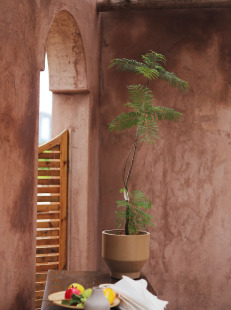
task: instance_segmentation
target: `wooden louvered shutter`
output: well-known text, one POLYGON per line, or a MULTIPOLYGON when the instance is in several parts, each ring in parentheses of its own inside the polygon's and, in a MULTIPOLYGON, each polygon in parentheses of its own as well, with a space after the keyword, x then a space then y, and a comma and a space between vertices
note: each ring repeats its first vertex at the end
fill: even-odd
POLYGON ((66 268, 67 260, 67 210, 68 160, 68 129, 49 142, 39 147, 38 154, 38 175, 37 198, 37 227, 36 250, 36 288, 35 297, 36 309, 40 309, 42 301, 45 285, 47 273, 49 269, 61 270, 66 268))

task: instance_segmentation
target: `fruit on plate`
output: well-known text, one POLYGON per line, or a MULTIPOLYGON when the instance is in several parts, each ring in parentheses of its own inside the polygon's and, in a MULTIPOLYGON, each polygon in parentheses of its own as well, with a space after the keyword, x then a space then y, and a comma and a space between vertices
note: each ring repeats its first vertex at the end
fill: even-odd
POLYGON ((84 288, 81 284, 77 283, 72 283, 72 284, 68 286, 68 290, 70 288, 74 288, 80 290, 81 294, 82 293, 84 292, 84 288))
POLYGON ((81 293, 81 291, 77 289, 72 287, 73 288, 68 288, 65 293, 65 299, 71 299, 73 294, 78 295, 82 294, 81 293))
MULTIPOLYGON (((70 306, 75 306, 77 308, 83 308, 86 301, 90 296, 92 292, 92 289, 90 288, 87 289, 83 291, 85 292, 77 294, 72 294, 71 298, 69 299, 66 298, 66 294, 65 296, 65 300, 62 300, 62 304, 70 306)), ((71 288, 70 288, 66 291, 71 290, 75 290, 77 289, 71 288)))
POLYGON ((89 298, 92 292, 92 290, 93 289, 89 288, 87 289, 82 293, 81 294, 83 297, 87 299, 88 298, 89 298))
POLYGON ((103 291, 103 292, 105 296, 108 300, 111 306, 112 303, 113 304, 114 301, 116 296, 115 292, 111 288, 107 287, 108 288, 104 288, 103 291))

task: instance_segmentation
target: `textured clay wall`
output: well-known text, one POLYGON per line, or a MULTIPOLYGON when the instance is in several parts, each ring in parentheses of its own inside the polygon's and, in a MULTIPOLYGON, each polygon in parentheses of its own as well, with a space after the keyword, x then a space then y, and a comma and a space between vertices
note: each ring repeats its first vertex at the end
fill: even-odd
MULTIPOLYGON (((0 136, 0 165, 1 175, 0 198, 0 234, 1 238, 0 247, 0 309, 9 310, 15 309, 22 310, 34 310, 35 270, 36 204, 38 127, 39 83, 39 72, 44 69, 46 43, 50 27, 56 15, 62 10, 67 10, 76 19, 82 36, 87 68, 91 73, 88 83, 91 94, 87 105, 97 107, 97 100, 93 101, 93 97, 97 98, 98 82, 98 63, 95 56, 91 58, 92 49, 97 56, 97 19, 94 0, 75 1, 75 0, 60 1, 54 0, 49 1, 45 0, 29 1, 31 0, 16 1, 10 0, 1 2, 0 20, 0 136)), ((87 150, 86 161, 91 160, 87 172, 91 178, 86 194, 91 189, 92 195, 86 202, 93 202, 96 211, 97 207, 97 167, 96 163, 97 155, 97 148, 93 142, 87 150), (90 155, 94 147, 94 156, 90 155)), ((97 133, 97 108, 92 110, 93 116, 87 115, 87 122, 91 126, 94 141, 98 146, 97 133)), ((93 231, 97 221, 95 210, 91 215, 88 223, 93 231)), ((91 260, 80 267, 95 268, 97 256, 92 256, 91 260)), ((77 268, 78 261, 73 259, 72 267, 77 268)), ((86 239, 82 239, 77 246, 81 247, 81 242, 86 243, 86 239)), ((97 236, 92 231, 91 236, 97 236)), ((91 250, 95 252, 93 245, 91 250)))
POLYGON ((1 5, 0 22, 0 68, 1 72, 0 77, 0 163, 1 175, 0 198, 0 234, 1 238, 0 247, 0 309, 18 309, 31 310, 33 306, 34 274, 35 266, 35 218, 35 177, 36 169, 35 162, 37 138, 38 88, 39 73, 37 69, 35 49, 33 45, 36 38, 35 29, 35 6, 29 1, 24 5, 23 1, 15 7, 15 1, 10 0, 1 5))
POLYGON ((133 140, 134 131, 119 134, 108 132, 107 125, 121 110, 128 97, 125 86, 137 82, 133 75, 116 72, 107 69, 110 59, 118 57, 137 58, 151 49, 165 55, 167 59, 167 69, 190 83, 191 89, 187 94, 180 93, 163 82, 152 83, 157 105, 165 105, 179 110, 184 115, 183 120, 178 123, 170 123, 164 122, 160 124, 160 140, 154 145, 139 145, 138 155, 135 161, 135 169, 131 178, 131 189, 140 189, 150 197, 155 207, 151 213, 156 218, 155 228, 151 230, 151 252, 150 259, 144 269, 160 298, 169 301, 169 310, 229 310, 231 306, 230 296, 231 282, 231 239, 230 212, 231 156, 230 141, 231 117, 230 92, 231 73, 230 10, 207 10, 163 10, 136 12, 124 12, 102 13, 101 79, 100 128, 100 211, 101 217, 100 230, 115 227, 114 219, 115 201, 120 199, 119 189, 123 187, 121 173, 125 158, 133 140))

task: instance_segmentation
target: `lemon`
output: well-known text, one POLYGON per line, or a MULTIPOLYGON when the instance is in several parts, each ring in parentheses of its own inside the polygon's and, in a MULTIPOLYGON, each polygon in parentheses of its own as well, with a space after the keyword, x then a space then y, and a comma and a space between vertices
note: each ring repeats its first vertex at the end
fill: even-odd
POLYGON ((111 303, 112 305, 114 301, 116 296, 115 291, 114 293, 113 289, 109 288, 105 288, 104 287, 103 292, 105 296, 108 300, 111 306, 111 303))
POLYGON ((72 287, 76 289, 78 289, 82 294, 84 292, 84 288, 81 284, 77 283, 72 283, 71 286, 70 284, 68 288, 72 288, 72 287))

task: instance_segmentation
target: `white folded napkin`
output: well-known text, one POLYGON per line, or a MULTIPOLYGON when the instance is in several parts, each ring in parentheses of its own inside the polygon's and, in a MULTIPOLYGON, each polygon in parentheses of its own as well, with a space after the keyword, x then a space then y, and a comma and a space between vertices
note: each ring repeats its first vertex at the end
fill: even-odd
POLYGON ((122 310, 164 310, 169 302, 160 300, 152 294, 147 290, 147 281, 143 279, 138 280, 134 280, 124 275, 121 280, 114 284, 106 284, 101 287, 106 286, 111 287, 118 295, 121 301, 119 308, 122 310))

